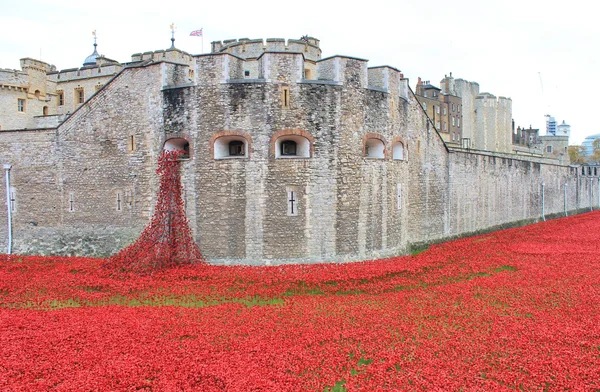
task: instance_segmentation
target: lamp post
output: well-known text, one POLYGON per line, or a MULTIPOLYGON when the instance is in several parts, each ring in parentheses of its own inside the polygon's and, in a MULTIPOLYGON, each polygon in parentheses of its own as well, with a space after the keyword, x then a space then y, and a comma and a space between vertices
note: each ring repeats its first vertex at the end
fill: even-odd
POLYGON ((7 254, 12 254, 12 213, 10 191, 10 171, 13 165, 8 164, 4 164, 3 167, 5 171, 6 187, 6 203, 7 207, 8 227, 8 237, 7 254))

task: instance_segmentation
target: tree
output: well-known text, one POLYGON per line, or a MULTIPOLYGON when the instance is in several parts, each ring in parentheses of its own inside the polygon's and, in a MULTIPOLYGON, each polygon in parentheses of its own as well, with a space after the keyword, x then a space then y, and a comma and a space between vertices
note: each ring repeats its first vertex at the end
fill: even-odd
POLYGON ((582 146, 578 145, 571 145, 573 146, 568 146, 568 152, 570 160, 570 163, 583 163, 584 161, 584 150, 582 146))
POLYGON ((600 163, 600 138, 594 140, 592 145, 592 149, 593 153, 588 159, 589 162, 598 163, 600 163))

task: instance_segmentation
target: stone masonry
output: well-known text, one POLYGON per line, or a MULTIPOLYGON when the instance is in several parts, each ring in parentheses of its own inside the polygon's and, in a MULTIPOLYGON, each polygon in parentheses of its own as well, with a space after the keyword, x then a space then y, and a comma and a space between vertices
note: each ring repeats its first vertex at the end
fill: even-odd
MULTIPOLYGON (((274 264, 363 260, 405 253, 415 244, 431 242, 507 224, 585 208, 598 207, 598 177, 587 177, 582 181, 577 170, 545 160, 493 153, 449 150, 414 95, 400 71, 391 67, 368 68, 368 61, 343 55, 322 59, 318 40, 239 40, 213 43, 213 53, 193 56, 178 52, 172 55, 140 54, 114 77, 56 128, 0 132, 0 163, 12 165, 13 249, 17 253, 108 255, 131 243, 151 219, 158 185, 155 169, 161 149, 177 145, 189 151, 181 166, 185 205, 195 238, 204 256, 212 263, 274 264)), ((506 103, 490 97, 489 103, 477 103, 475 97, 463 105, 463 111, 506 103)), ((7 247, 7 225, 0 223, 0 247, 7 247)), ((0 221, 7 222, 6 209, 0 210, 0 221)), ((505 118, 481 119, 504 124, 505 118)), ((485 141, 502 147, 503 139, 485 141)), ((3 206, 6 192, 0 193, 3 206)))

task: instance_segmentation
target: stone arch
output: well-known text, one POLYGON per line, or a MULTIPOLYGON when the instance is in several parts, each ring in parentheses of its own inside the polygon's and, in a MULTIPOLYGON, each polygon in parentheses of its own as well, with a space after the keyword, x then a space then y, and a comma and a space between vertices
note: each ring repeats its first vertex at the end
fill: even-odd
POLYGON ((392 158, 395 160, 406 160, 408 159, 407 154, 408 148, 406 143, 401 137, 397 136, 392 139, 392 158))
POLYGON ((210 153, 214 159, 249 158, 252 151, 253 153, 252 142, 252 138, 248 133, 241 131, 224 130, 217 132, 211 136, 210 143, 210 153), (240 155, 236 154, 231 154, 231 145, 237 142, 243 142, 243 154, 240 155))
POLYGON ((381 159, 385 159, 387 156, 387 143, 385 139, 381 134, 377 133, 367 133, 363 138, 363 157, 381 159))
POLYGON ((181 159, 191 159, 191 151, 190 144, 187 138, 181 137, 174 137, 166 140, 163 145, 163 150, 170 151, 180 150, 185 151, 181 157, 181 159))
POLYGON ((314 137, 307 131, 299 129, 289 129, 285 130, 281 130, 274 133, 271 138, 270 149, 270 154, 276 158, 311 158, 314 153, 314 137), (296 153, 292 155, 285 155, 281 153, 282 143, 286 141, 292 143, 292 142, 296 144, 296 153))

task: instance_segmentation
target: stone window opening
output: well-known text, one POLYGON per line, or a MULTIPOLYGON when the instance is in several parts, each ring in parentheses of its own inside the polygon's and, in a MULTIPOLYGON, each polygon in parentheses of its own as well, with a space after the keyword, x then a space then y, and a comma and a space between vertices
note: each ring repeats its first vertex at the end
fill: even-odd
POLYGON ((393 160, 405 160, 405 156, 404 145, 401 141, 397 141, 393 143, 392 150, 393 160))
POLYGON ((74 212, 74 194, 72 193, 69 194, 68 208, 69 212, 74 212))
POLYGON ((588 175, 591 176, 592 174, 592 172, 591 167, 588 167, 588 175))
POLYGON ((597 167, 594 167, 594 176, 597 176, 597 167))
POLYGON ((83 103, 85 99, 84 88, 82 87, 78 87, 74 89, 75 95, 75 103, 77 104, 81 104, 83 103))
POLYGON ((18 112, 25 112, 26 110, 26 103, 25 99, 18 99, 17 102, 17 108, 18 112))
POLYGON ((282 108, 287 109, 291 108, 290 107, 290 90, 289 86, 282 86, 281 89, 281 94, 282 108))
POLYGON ((552 146, 547 146, 546 148, 546 152, 548 153, 552 153, 552 146))
POLYGON ((214 159, 246 158, 248 157, 248 144, 246 139, 242 136, 223 136, 216 139, 213 146, 214 152, 214 159))
POLYGON ((245 70, 244 72, 244 76, 245 78, 249 78, 250 76, 250 72, 249 70, 245 70))
POLYGON ((401 210, 402 206, 402 184, 397 184, 396 205, 397 209, 397 210, 401 210))
POLYGON ((63 106, 64 104, 64 92, 62 90, 58 90, 57 92, 58 100, 58 106, 63 106))
POLYGON ((581 174, 584 175, 585 175, 585 167, 582 167, 581 174))
POLYGON ((47 116, 48 114, 48 110, 49 110, 48 106, 44 106, 43 109, 42 114, 44 115, 42 116, 47 116))
POLYGON ((16 212, 17 210, 16 196, 16 192, 14 187, 11 187, 10 190, 10 200, 9 200, 11 212, 16 212))
POLYGON ((190 159, 190 147, 189 143, 186 139, 182 138, 172 138, 165 141, 163 150, 168 151, 183 151, 183 155, 179 158, 183 160, 186 159, 190 159))
POLYGON ((286 135, 278 137, 275 143, 275 158, 310 158, 311 154, 311 142, 305 137, 297 135, 286 135))
POLYGON ((40 90, 35 90, 34 94, 37 99, 41 98, 40 97, 40 90))
POLYGON ((132 153, 136 151, 135 136, 133 135, 129 135, 127 139, 127 149, 128 153, 132 153))
POLYGON ((380 139, 374 138, 368 138, 365 143, 364 150, 364 157, 368 158, 381 159, 385 159, 385 146, 384 142, 380 139))
POLYGON ((121 193, 117 193, 117 211, 122 211, 123 201, 121 197, 121 193))
POLYGON ((287 186, 286 189, 287 199, 286 197, 287 211, 287 216, 298 216, 298 188, 295 186, 287 186))

